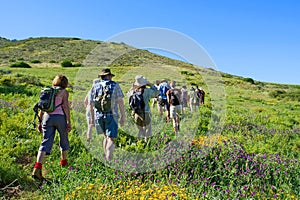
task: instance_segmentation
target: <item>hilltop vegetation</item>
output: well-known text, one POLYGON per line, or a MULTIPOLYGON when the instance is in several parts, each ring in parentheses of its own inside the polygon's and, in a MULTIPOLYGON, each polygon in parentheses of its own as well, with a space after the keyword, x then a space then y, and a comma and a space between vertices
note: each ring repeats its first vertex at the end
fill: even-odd
POLYGON ((149 199, 226 199, 300 199, 300 115, 300 86, 268 83, 224 73, 157 55, 145 50, 136 49, 125 44, 110 43, 72 38, 34 38, 18 41, 11 41, 0 37, 0 55, 1 59, 0 82, 0 198, 7 199, 149 199), (182 132, 178 137, 174 135, 171 123, 167 124, 159 117, 157 110, 153 108, 153 136, 147 144, 135 138, 136 129, 133 125, 127 100, 125 96, 127 125, 119 130, 116 156, 123 155, 112 163, 104 163, 99 156, 103 154, 101 146, 102 136, 93 133, 93 148, 87 148, 85 110, 82 103, 93 79, 103 66, 109 66, 124 92, 128 91, 136 74, 140 73, 144 75, 152 82, 158 79, 177 79, 179 86, 200 85, 207 93, 206 102, 195 114, 187 111, 182 121, 182 132), (68 168, 60 168, 59 163, 59 151, 57 137, 51 155, 47 157, 43 168, 45 175, 49 180, 48 184, 40 185, 30 177, 41 137, 32 124, 34 114, 32 108, 37 99, 41 88, 50 84, 55 74, 64 74, 70 79, 70 93, 73 130, 69 133, 71 145, 68 168), (71 60, 75 63, 82 63, 86 67, 62 67, 58 65, 64 60, 71 60), (29 63, 33 68, 11 68, 10 65, 20 61, 29 63), (122 151, 142 155, 146 154, 144 161, 134 160, 122 151), (155 170, 149 170, 151 165, 162 165, 155 170), (143 172, 136 170, 144 167, 150 171, 143 172), (48 65, 55 61, 54 65, 48 65))

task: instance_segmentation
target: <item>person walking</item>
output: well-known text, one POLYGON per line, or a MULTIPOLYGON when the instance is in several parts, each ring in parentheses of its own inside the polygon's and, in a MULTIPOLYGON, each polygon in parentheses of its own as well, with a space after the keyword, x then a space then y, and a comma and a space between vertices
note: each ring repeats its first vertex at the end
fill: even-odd
POLYGON ((158 87, 159 93, 159 110, 161 118, 163 115, 163 111, 166 111, 166 122, 169 122, 170 118, 170 106, 167 100, 167 97, 166 92, 171 88, 166 80, 162 80, 160 84, 159 85, 159 89, 158 87))
POLYGON ((170 87, 172 87, 166 92, 167 96, 168 102, 170 106, 170 116, 173 122, 173 128, 175 133, 177 134, 179 131, 180 115, 181 117, 182 113, 181 90, 177 88, 176 87, 176 83, 175 81, 171 81, 170 83, 170 87))
POLYGON ((200 94, 200 104, 204 104, 205 94, 205 90, 204 92, 203 88, 199 88, 200 94))
POLYGON ((61 166, 65 166, 68 165, 67 154, 68 149, 69 151, 69 144, 68 133, 71 129, 70 111, 69 104, 69 94, 66 89, 68 85, 68 80, 66 76, 62 75, 57 75, 52 82, 52 86, 61 87, 55 97, 55 106, 56 106, 54 111, 49 113, 41 111, 39 113, 39 117, 42 121, 37 128, 39 132, 43 133, 43 138, 41 144, 39 148, 35 165, 32 174, 32 178, 40 180, 44 180, 42 173, 42 163, 45 156, 50 154, 52 149, 56 131, 57 129, 60 137, 59 143, 61 152, 60 163, 61 166))
POLYGON ((196 106, 197 99, 197 95, 195 91, 195 88, 193 87, 191 87, 189 93, 188 92, 189 100, 189 104, 191 112, 195 111, 197 109, 196 106))
MULTIPOLYGON (((90 89, 86 96, 84 100, 84 105, 86 109, 87 128, 87 140, 88 146, 90 146, 92 138, 92 130, 93 126, 90 124, 91 114, 89 103, 89 99, 91 90, 90 89)), ((94 84, 101 81, 98 79, 94 79, 93 81, 93 85, 94 84)), ((94 125, 96 126, 96 130, 98 130, 97 127, 97 123, 94 125)))
POLYGON ((189 108, 188 107, 188 93, 185 85, 183 85, 181 89, 181 100, 183 109, 189 108))
POLYGON ((195 94, 196 92, 196 106, 195 104, 197 111, 199 109, 200 105, 200 98, 201 92, 198 85, 196 85, 195 94))
POLYGON ((151 112, 149 104, 150 99, 155 97, 160 93, 155 85, 150 83, 146 78, 141 75, 137 75, 135 78, 135 82, 132 86, 132 87, 128 93, 129 99, 129 103, 133 111, 133 114, 134 120, 138 128, 138 139, 139 139, 143 138, 145 142, 147 142, 149 137, 152 135, 151 114, 151 112), (133 95, 140 95, 133 98, 132 99, 133 95), (140 106, 138 105, 136 104, 140 104, 140 106), (136 102, 141 101, 138 103, 136 102))
POLYGON ((108 68, 104 68, 99 74, 101 81, 92 86, 90 95, 89 99, 89 103, 91 114, 90 124, 95 127, 95 120, 97 120, 99 128, 100 133, 104 133, 104 138, 103 142, 104 154, 106 160, 111 161, 112 159, 115 146, 114 142, 118 135, 118 120, 121 126, 123 126, 125 122, 124 101, 123 102, 124 95, 118 83, 112 80, 115 75, 110 72, 112 71, 108 68), (120 116, 118 115, 120 110, 120 116))

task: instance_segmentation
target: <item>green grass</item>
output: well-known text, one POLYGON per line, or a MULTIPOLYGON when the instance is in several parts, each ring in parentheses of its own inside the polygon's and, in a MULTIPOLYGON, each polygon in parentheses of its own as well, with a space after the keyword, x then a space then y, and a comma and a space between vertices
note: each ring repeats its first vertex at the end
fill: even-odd
MULTIPOLYGON (((33 68, 9 68, 8 64, 0 68, 0 189, 1 198, 24 199, 138 199, 143 198, 172 199, 239 199, 300 199, 300 160, 300 104, 298 100, 300 86, 265 83, 221 73, 222 79, 212 69, 194 68, 189 65, 174 66, 166 63, 155 64, 151 66, 117 65, 119 61, 110 66, 125 95, 133 82, 135 75, 142 74, 152 82, 158 79, 175 79, 180 85, 199 85, 207 91, 206 104, 200 107, 199 112, 193 113, 186 111, 181 126, 181 134, 177 136, 173 133, 171 123, 166 124, 159 116, 156 107, 152 109, 153 117, 153 135, 148 143, 136 140, 137 130, 133 123, 128 106, 128 98, 124 98, 126 109, 126 126, 120 128, 116 145, 115 160, 111 163, 104 162, 102 158, 102 135, 93 134, 92 148, 87 148, 85 139, 86 123, 83 99, 100 70, 100 67, 74 67, 70 68, 50 67, 45 62, 33 64, 33 68), (42 135, 34 130, 32 124, 34 114, 32 108, 37 99, 41 88, 50 84, 56 74, 64 74, 69 78, 70 84, 69 90, 72 109, 71 113, 73 128, 69 135, 71 147, 69 154, 69 165, 66 169, 59 166, 59 155, 58 138, 56 137, 52 154, 47 157, 43 166, 43 170, 50 183, 40 185, 30 177, 42 135), (134 159, 137 154, 143 160, 138 162, 134 159)), ((19 42, 13 47, 20 48, 25 45, 19 42)), ((29 60, 43 60, 34 57, 29 60)), ((124 61, 125 57, 119 58, 124 61)))

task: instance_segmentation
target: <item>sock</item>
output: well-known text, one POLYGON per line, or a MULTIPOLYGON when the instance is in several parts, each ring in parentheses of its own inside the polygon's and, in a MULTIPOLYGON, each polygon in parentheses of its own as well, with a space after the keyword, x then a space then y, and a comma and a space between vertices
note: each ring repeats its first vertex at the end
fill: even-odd
POLYGON ((61 159, 60 162, 60 166, 64 166, 68 165, 68 163, 67 159, 61 159))
POLYGON ((42 169, 42 164, 40 162, 36 162, 34 166, 34 168, 37 168, 42 169))

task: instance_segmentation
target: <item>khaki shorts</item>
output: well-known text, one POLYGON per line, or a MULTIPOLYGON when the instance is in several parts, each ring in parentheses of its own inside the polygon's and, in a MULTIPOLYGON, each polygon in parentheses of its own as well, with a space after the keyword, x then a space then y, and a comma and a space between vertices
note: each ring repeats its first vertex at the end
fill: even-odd
POLYGON ((149 125, 151 121, 151 113, 149 112, 145 112, 141 113, 134 113, 134 119, 135 123, 139 126, 143 126, 141 127, 149 125))
POLYGON ((182 105, 177 105, 175 106, 171 105, 170 108, 170 117, 172 118, 176 118, 177 113, 178 114, 181 115, 182 113, 182 105))

